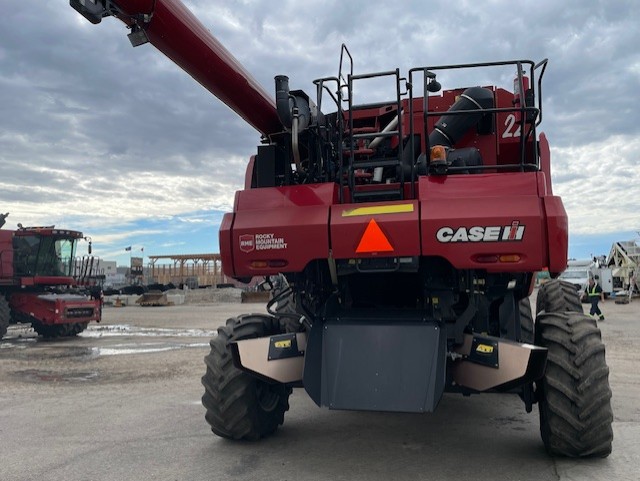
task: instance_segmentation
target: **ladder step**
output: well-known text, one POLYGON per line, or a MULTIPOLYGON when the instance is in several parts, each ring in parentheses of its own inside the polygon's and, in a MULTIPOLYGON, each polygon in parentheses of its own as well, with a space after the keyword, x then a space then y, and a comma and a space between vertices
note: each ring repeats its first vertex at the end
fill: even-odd
POLYGON ((374 150, 372 149, 365 148, 361 148, 353 151, 349 150, 343 150, 343 156, 348 157, 353 153, 354 156, 370 156, 374 154, 374 150))
POLYGON ((354 169, 373 168, 378 167, 382 167, 397 166, 401 164, 399 159, 373 159, 365 161, 359 161, 353 164, 354 169))
POLYGON ((354 178, 359 179, 369 179, 373 178, 373 173, 371 172, 365 172, 365 171, 361 169, 357 169, 355 170, 354 171, 354 178))
POLYGON ((392 101, 384 101, 380 102, 376 102, 359 104, 352 104, 350 108, 352 112, 364 110, 369 110, 373 109, 377 110, 382 109, 388 109, 383 113, 397 112, 397 105, 392 101))
POLYGON ((351 130, 347 129, 344 131, 345 135, 354 134, 374 133, 379 131, 379 129, 375 127, 356 127, 351 130))
POLYGON ((393 71, 388 71, 371 73, 363 74, 349 75, 352 80, 376 78, 378 77, 393 76, 398 76, 398 74, 397 70, 393 71))
POLYGON ((352 198, 354 202, 361 202, 389 200, 398 200, 403 199, 402 192, 399 188, 389 189, 370 191, 357 191, 352 192, 352 198))
MULTIPOLYGON (((389 131, 383 131, 382 126, 372 127, 371 123, 379 124, 383 115, 387 118, 399 116, 402 109, 401 99, 403 95, 399 70, 356 75, 350 74, 346 83, 347 95, 343 102, 348 102, 349 112, 340 111, 340 115, 347 116, 339 134, 343 154, 348 160, 348 166, 343 172, 346 176, 340 181, 346 180, 351 202, 368 202, 401 200, 405 198, 404 177, 391 184, 381 182, 382 178, 373 173, 379 173, 384 168, 395 169, 403 166, 402 151, 403 123, 385 127, 389 131), (396 97, 394 101, 366 104, 353 104, 353 85, 357 80, 393 76, 396 87, 396 97), (369 140, 375 145, 382 140, 398 138, 398 153, 395 158, 381 158, 381 154, 375 149, 369 148, 369 140), (371 110, 366 115, 358 116, 356 111, 371 110), (371 122, 368 118, 374 118, 376 122, 371 122), (357 128, 354 123, 360 124, 357 128), (372 182, 366 181, 375 178, 372 182)), ((345 199, 341 196, 341 202, 345 199)))
POLYGON ((393 131, 381 132, 369 133, 353 134, 353 138, 356 139, 367 139, 381 137, 387 137, 398 136, 400 131, 394 130, 393 131))

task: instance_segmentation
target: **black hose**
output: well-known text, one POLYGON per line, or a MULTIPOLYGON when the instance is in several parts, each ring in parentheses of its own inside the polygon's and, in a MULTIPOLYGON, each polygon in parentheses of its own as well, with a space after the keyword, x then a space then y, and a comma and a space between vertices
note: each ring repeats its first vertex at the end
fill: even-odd
POLYGON ((484 116, 483 109, 493 108, 493 92, 488 89, 480 87, 472 87, 466 89, 444 115, 440 117, 429 137, 429 146, 442 145, 449 147, 453 147, 458 140, 472 127, 476 125, 484 116), (477 113, 461 114, 449 114, 461 110, 477 110, 477 113))

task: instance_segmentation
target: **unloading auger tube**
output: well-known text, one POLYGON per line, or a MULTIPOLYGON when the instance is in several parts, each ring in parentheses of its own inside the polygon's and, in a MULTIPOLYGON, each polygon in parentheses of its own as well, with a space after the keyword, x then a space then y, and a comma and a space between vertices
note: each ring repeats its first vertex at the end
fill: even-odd
POLYGON ((104 16, 116 16, 131 28, 131 32, 128 36, 134 47, 149 42, 175 63, 262 134, 268 136, 283 130, 277 114, 274 100, 231 54, 179 0, 70 0, 70 5, 92 23, 99 24, 104 16))

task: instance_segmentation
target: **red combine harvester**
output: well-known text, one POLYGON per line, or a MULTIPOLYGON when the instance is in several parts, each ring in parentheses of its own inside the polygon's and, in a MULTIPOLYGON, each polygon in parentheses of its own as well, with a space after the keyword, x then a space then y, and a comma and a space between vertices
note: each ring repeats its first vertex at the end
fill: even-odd
POLYGON ((150 42, 259 131, 263 141, 248 164, 244 190, 236 193, 233 212, 225 215, 219 233, 225 274, 241 280, 261 275, 278 284, 266 315, 245 315, 228 321, 212 341, 203 379, 206 419, 216 434, 230 439, 256 439, 272 434, 283 421, 292 387, 303 387, 316 404, 333 409, 415 412, 434 412, 445 391, 467 395, 484 392, 517 393, 529 411, 538 403, 542 439, 549 454, 572 456, 606 456, 611 452, 612 414, 604 347, 597 324, 585 314, 574 289, 554 279, 538 291, 535 323, 529 300, 536 272, 547 268, 554 278, 567 267, 568 221, 561 199, 552 193, 549 143, 537 128, 542 119, 541 82, 547 63, 525 60, 412 68, 405 77, 398 70, 354 75, 352 57, 343 45, 338 76, 314 80, 314 99, 302 90, 290 90, 287 76, 275 76, 275 102, 179 0, 71 0, 71 5, 94 24, 112 14, 128 24, 132 46, 150 42), (515 76, 513 92, 496 86, 443 89, 437 79, 461 72, 504 75, 504 69, 515 76), (356 96, 364 82, 386 80, 391 87, 386 101, 358 103, 356 96))
MULTIPOLYGON (((88 256, 80 263, 76 264, 74 255, 77 241, 83 238, 82 232, 58 229, 53 226, 45 227, 19 227, 17 231, 0 229, 0 339, 5 334, 10 323, 30 323, 36 332, 46 338, 73 336, 84 330, 90 321, 100 322, 102 304, 100 287, 85 285, 84 281, 90 278, 89 269, 92 263, 88 256)), ((7 213, 0 216, 0 228, 4 224, 7 213)))

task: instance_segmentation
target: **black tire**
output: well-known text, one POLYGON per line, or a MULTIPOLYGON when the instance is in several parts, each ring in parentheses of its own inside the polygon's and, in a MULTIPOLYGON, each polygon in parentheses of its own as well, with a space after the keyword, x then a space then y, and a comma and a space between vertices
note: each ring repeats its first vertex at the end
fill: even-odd
POLYGON ((521 342, 533 344, 535 339, 534 336, 534 322, 530 300, 527 296, 519 301, 519 310, 521 337, 521 342))
POLYGON ((71 323, 51 325, 46 325, 38 321, 33 320, 31 324, 35 332, 41 336, 48 339, 64 337, 70 337, 75 336, 87 328, 88 323, 71 323))
POLYGON ((275 312, 278 316, 282 332, 301 332, 304 328, 300 321, 300 315, 296 309, 296 300, 295 295, 284 276, 280 275, 278 281, 275 285, 272 298, 277 300, 275 307, 275 312))
POLYGON ((600 331, 585 313, 568 312, 564 313, 544 313, 538 316, 536 322, 536 344, 549 349, 546 372, 542 380, 537 382, 536 393, 539 405, 541 437, 548 453, 555 456, 582 457, 605 457, 610 454, 613 436, 612 426, 613 416, 611 405, 611 392, 608 380, 609 369, 605 359, 605 350, 600 331))
POLYGON ((583 309, 579 294, 574 285, 566 281, 562 281, 558 279, 554 279, 547 282, 540 286, 537 297, 536 306, 536 316, 543 312, 576 312, 583 313, 583 309))
POLYGON ((218 329, 218 335, 210 341, 211 353, 204 358, 207 369, 202 381, 205 391, 202 402, 207 411, 205 418, 214 433, 224 438, 238 440, 256 440, 273 434, 284 421, 284 414, 289 408, 288 399, 293 389, 282 384, 266 382, 234 367, 229 342, 266 336, 280 332, 278 321, 275 317, 258 314, 241 316, 227 321, 227 325, 218 329))
POLYGON ((85 322, 86 323, 74 323, 70 325, 69 334, 67 335, 71 336, 75 336, 84 331, 87 327, 89 323, 85 322))
POLYGON ((7 332, 11 317, 11 311, 8 302, 4 296, 0 295, 0 339, 2 339, 7 332))

